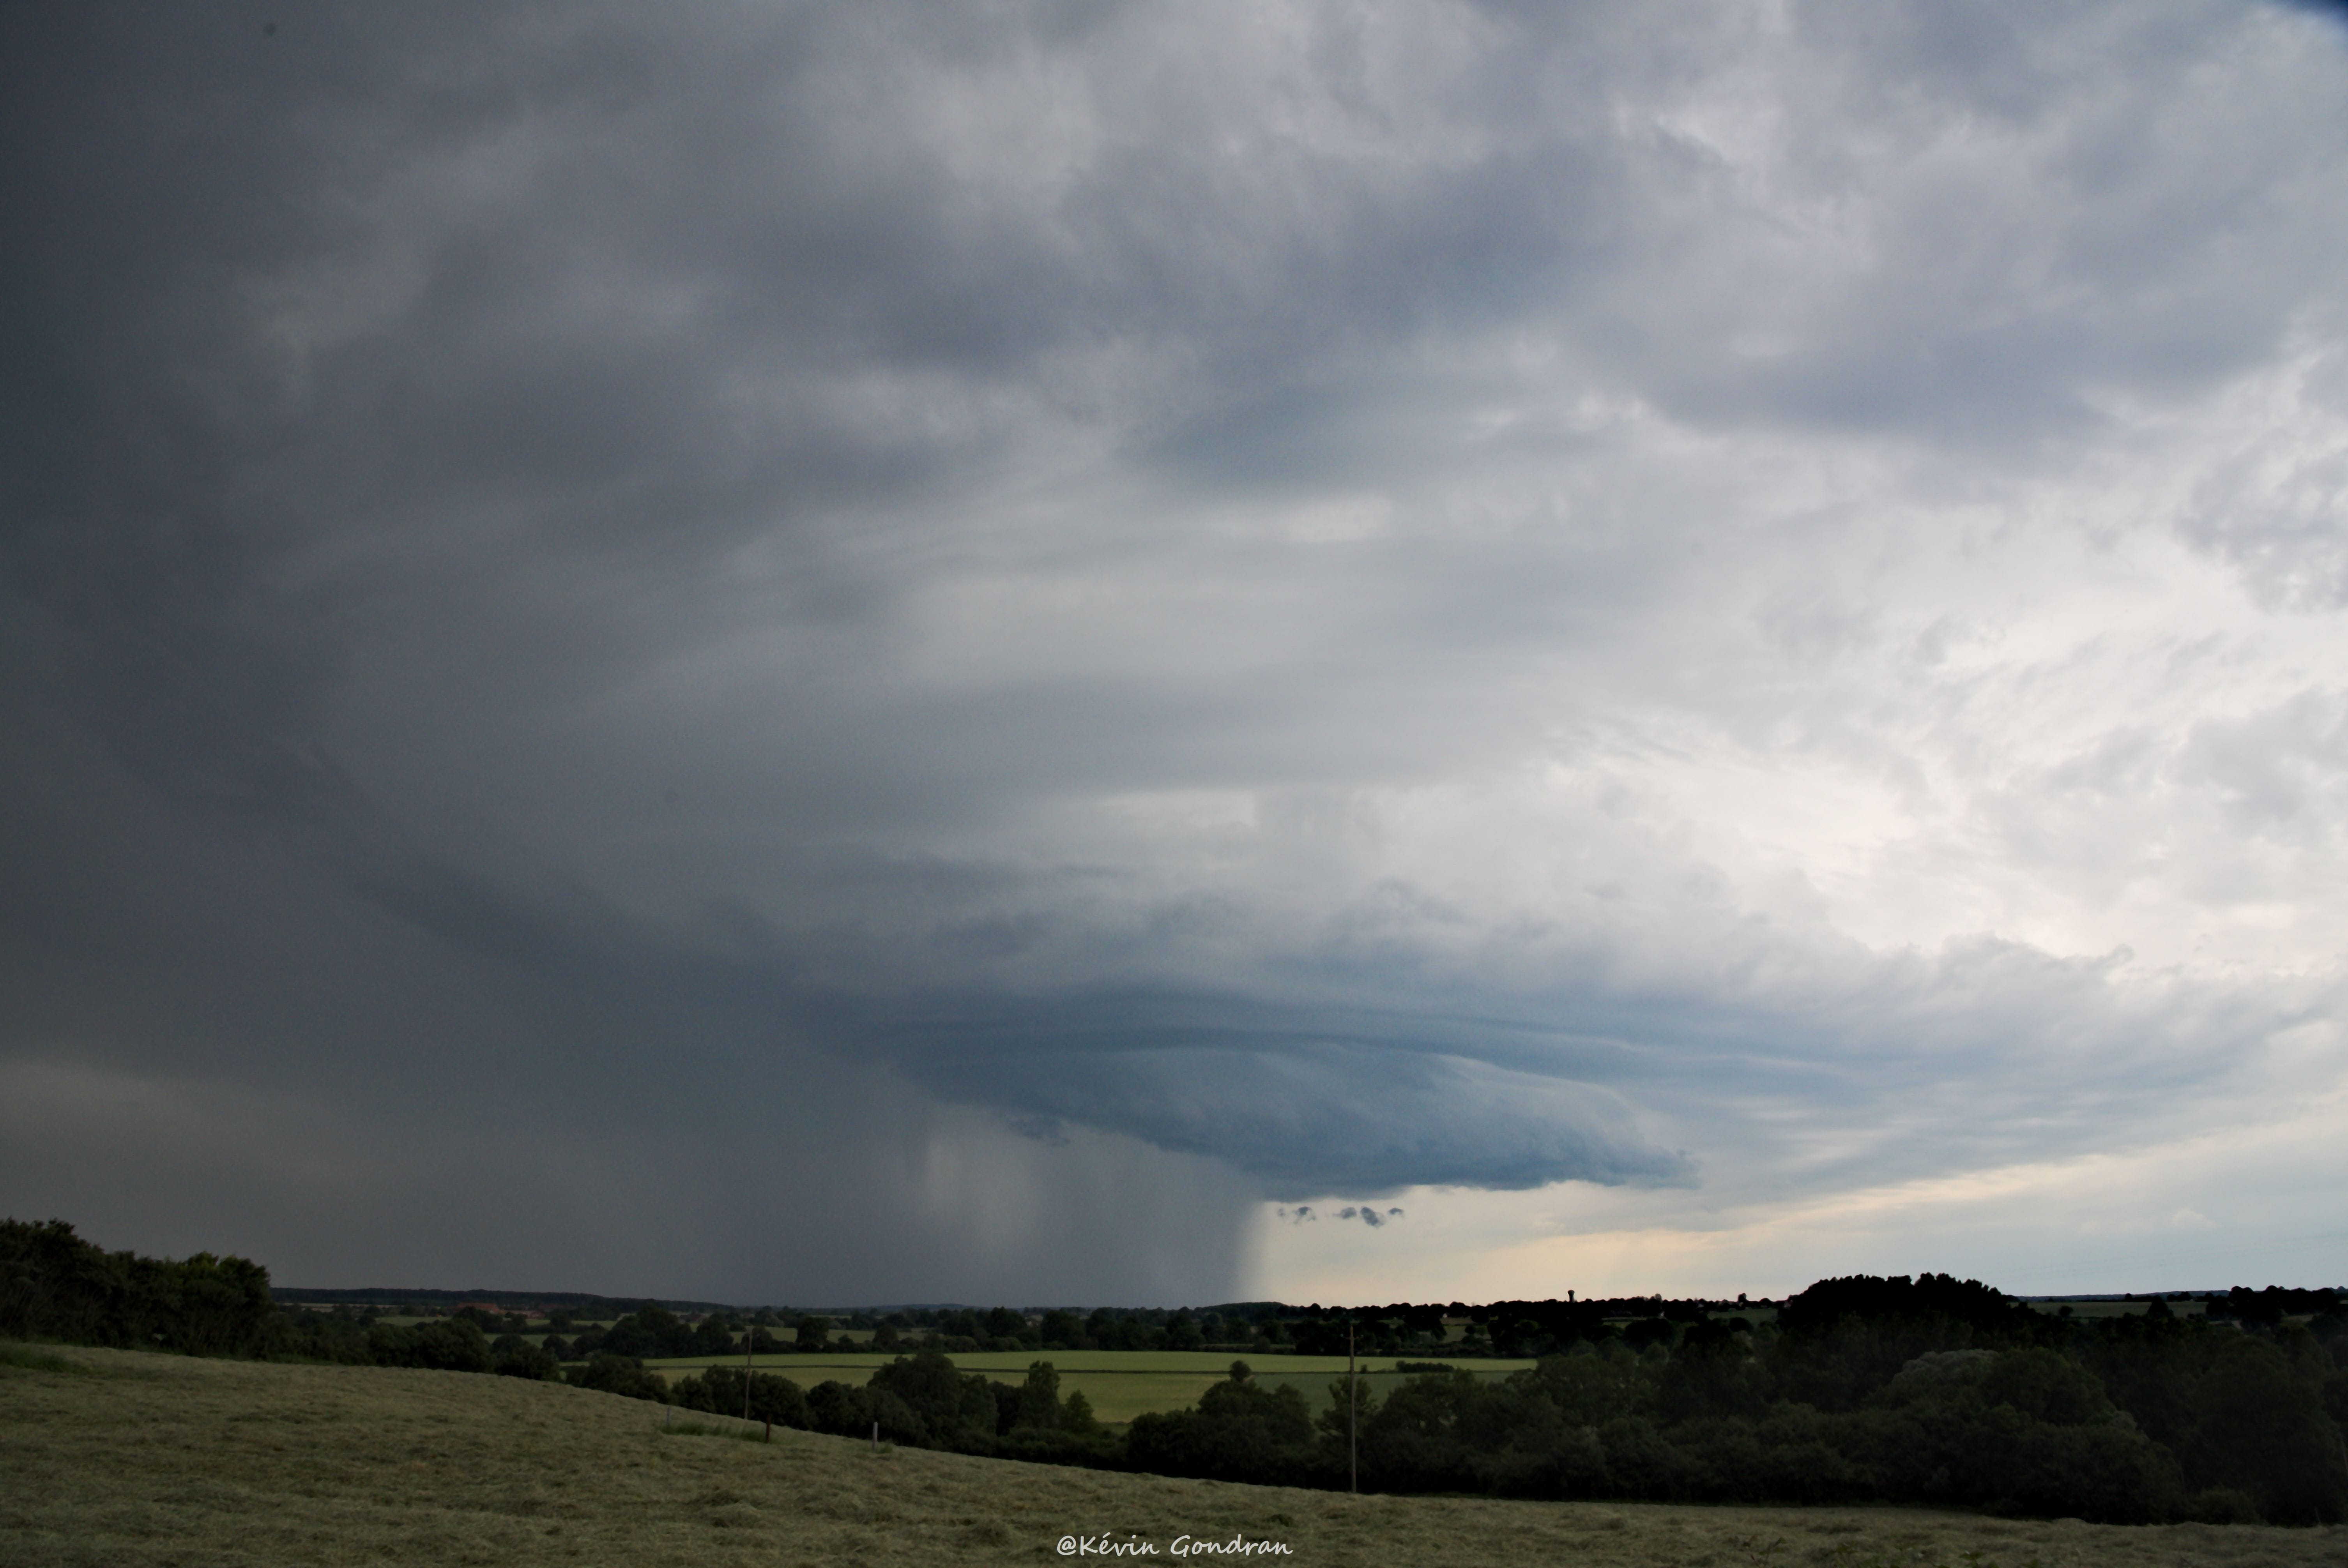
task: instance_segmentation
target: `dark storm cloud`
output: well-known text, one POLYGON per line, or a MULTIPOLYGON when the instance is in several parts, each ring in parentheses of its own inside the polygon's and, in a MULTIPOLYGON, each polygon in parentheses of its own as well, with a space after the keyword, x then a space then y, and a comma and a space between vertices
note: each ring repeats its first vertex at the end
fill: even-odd
MULTIPOLYGON (((1671 440, 1772 441, 1915 466, 1911 501, 2053 470, 2139 405, 2178 406, 2338 328, 2337 75, 2270 36, 2291 13, 2202 7, 1796 7, 1783 25, 1739 7, 1082 7, 708 6, 654 22, 630 7, 32 9, 5 18, 0 586, 5 669, 8 975, 1 1065, 46 1129, 0 1166, 0 1201, 132 1219, 142 1184, 184 1194, 149 1245, 215 1245, 208 1215, 256 1214, 251 1246, 317 1273, 373 1266, 690 1270, 708 1293, 1202 1297, 1227 1291, 1249 1203, 1424 1185, 1687 1184, 1727 1154, 1840 1178, 2091 1146, 2180 1092, 2224 1093, 2269 1038, 2328 1005, 2288 986, 2123 993, 2099 966, 1988 938, 1920 958, 1767 916, 1602 775, 1699 724, 1818 750, 1918 704, 1876 679, 1894 630, 1853 562, 1898 556, 1897 520, 1684 457, 1671 440), (489 1185, 525 1212, 436 1240, 454 1194, 489 1185), (1489 793, 1550 765, 1586 775, 1521 820, 1489 793), (796 1256, 710 1263, 742 1231, 789 1234, 796 1256), (1554 885, 1509 878, 1560 845, 1554 885)), ((2337 456, 2290 446, 2212 469, 2181 531, 2280 605, 2338 602, 2337 456)), ((2338 757, 2315 691, 2196 728, 2159 777, 2258 823, 2320 817, 2338 757)))

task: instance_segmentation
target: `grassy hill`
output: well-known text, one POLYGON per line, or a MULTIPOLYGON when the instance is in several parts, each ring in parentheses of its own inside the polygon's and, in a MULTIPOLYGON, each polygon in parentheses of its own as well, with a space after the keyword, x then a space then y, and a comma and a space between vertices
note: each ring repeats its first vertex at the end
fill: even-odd
POLYGON ((262 1364, 0 1343, 0 1564, 46 1567, 324 1563, 748 1565, 1057 1562, 1063 1535, 1149 1542, 1167 1562, 1178 1537, 1284 1542, 1296 1563, 1450 1565, 1562 1562, 1596 1568, 1736 1568, 1819 1563, 1839 1568, 2228 1564, 2333 1568, 2348 1558, 2348 1528, 2103 1527, 1901 1510, 1776 1510, 1361 1497, 1074 1471, 866 1445, 779 1430, 771 1445, 662 1429, 664 1409, 567 1387, 433 1371, 262 1364))

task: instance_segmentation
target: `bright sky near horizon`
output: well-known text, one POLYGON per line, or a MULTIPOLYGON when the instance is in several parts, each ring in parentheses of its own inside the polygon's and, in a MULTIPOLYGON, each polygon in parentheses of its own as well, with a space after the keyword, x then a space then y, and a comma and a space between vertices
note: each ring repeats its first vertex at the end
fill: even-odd
POLYGON ((2338 7, 2205 0, 2051 3, 1134 4, 261 6, 20 6, 0 19, 0 1214, 69 1219, 105 1246, 247 1253, 288 1284, 572 1289, 754 1301, 1111 1304, 1787 1292, 1828 1274, 1950 1270, 2025 1294, 2348 1280, 2348 30, 2338 7))

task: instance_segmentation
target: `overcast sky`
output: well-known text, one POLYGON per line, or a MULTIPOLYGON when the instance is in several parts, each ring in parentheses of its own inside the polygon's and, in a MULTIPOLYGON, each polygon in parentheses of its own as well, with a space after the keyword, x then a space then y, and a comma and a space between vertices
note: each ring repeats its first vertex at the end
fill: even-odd
POLYGON ((580 1289, 776 1302, 1182 1303, 1787 1291, 1826 1274, 1947 1269, 2025 1293, 2348 1280, 2348 31, 2335 10, 2236 1, 1751 3, 328 5, 8 6, 0 38, 0 1213, 68 1219, 107 1246, 248 1253, 289 1284, 580 1289))

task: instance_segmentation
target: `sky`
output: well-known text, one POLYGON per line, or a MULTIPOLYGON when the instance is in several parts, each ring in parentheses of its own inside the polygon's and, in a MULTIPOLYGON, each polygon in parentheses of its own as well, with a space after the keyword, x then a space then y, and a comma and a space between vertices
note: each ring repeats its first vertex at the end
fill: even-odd
POLYGON ((0 1214, 67 1219, 104 1246, 252 1255, 285 1284, 584 1290, 754 1302, 1150 1305, 1790 1292, 1828 1275, 1947 1270, 2025 1295, 2348 1281, 2348 32, 2340 9, 2230 0, 1086 3, 370 5, 229 1, 0 12, 0 1214))

